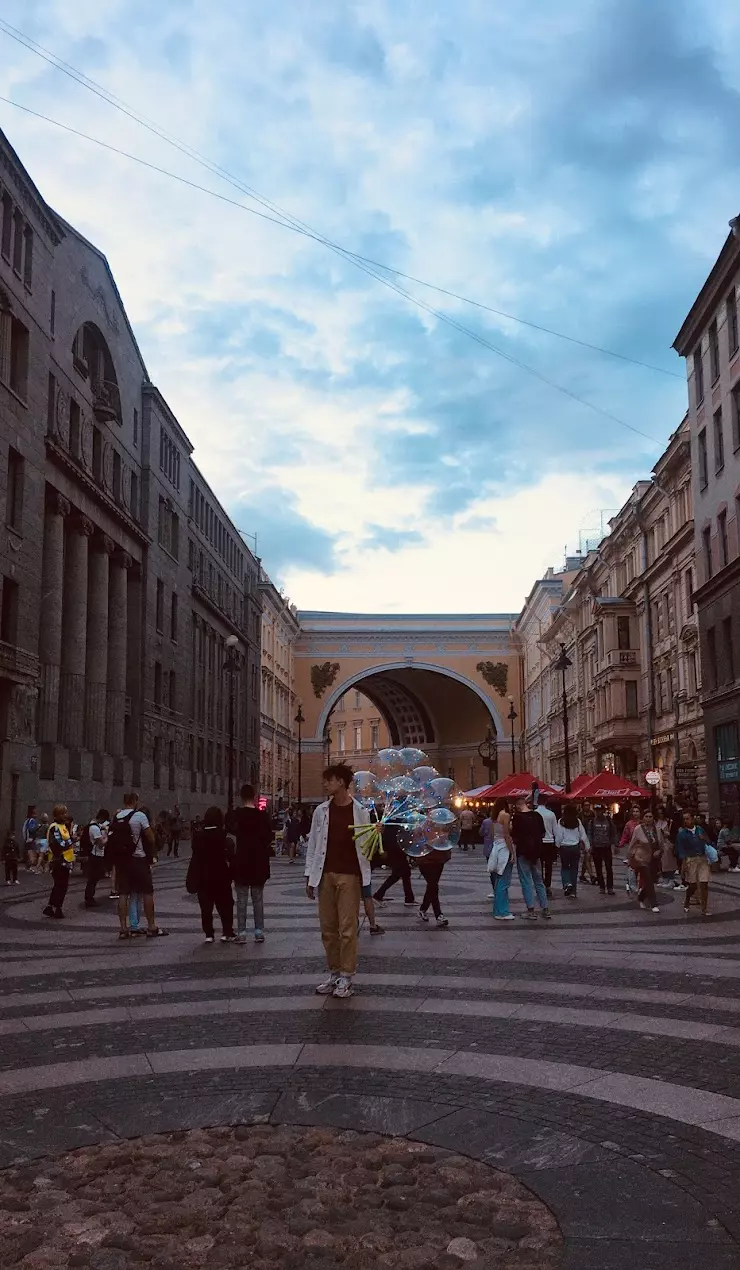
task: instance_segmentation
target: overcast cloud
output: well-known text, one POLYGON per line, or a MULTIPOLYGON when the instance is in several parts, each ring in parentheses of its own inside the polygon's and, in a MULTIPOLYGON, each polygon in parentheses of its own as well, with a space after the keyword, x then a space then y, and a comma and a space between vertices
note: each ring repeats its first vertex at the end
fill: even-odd
MULTIPOLYGON (((670 345, 740 206, 740 14, 735 0, 594 0, 428 3, 417 0, 275 0, 269 6, 232 0, 76 0, 7 0, 0 15, 286 210, 351 250, 515 315, 683 375, 670 345)), ((500 357, 318 244, 128 162, 0 103, 0 123, 47 199, 107 254, 152 376, 195 444, 196 459, 239 527, 256 535, 265 566, 301 608, 516 611, 536 578, 647 474, 685 411, 685 382, 598 354, 401 280, 414 296, 468 327, 507 356, 500 357), (648 435, 636 435, 523 371, 514 358, 648 435)), ((0 93, 238 200, 244 196, 0 33, 0 93)))

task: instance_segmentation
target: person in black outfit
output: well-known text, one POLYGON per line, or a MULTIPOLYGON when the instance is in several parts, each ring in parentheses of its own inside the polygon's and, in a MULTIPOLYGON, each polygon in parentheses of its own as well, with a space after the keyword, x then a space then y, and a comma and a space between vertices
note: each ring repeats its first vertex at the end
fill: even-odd
POLYGON ((2 850, 2 857, 5 869, 5 877, 6 885, 18 885, 18 866, 21 856, 21 851, 16 838, 14 831, 10 830, 5 839, 2 850))
POLYGON ((374 894, 375 902, 383 902, 387 891, 399 881, 403 884, 405 905, 409 907, 416 905, 412 886, 410 865, 406 854, 398 843, 398 826, 392 825, 385 825, 382 830, 383 838, 383 852, 390 866, 391 873, 378 888, 374 894))
POLYGON ((234 877, 237 899, 237 942, 245 944, 247 936, 246 929, 248 900, 251 893, 255 928, 255 943, 264 943, 264 887, 270 876, 270 855, 272 843, 272 827, 267 813, 258 809, 255 804, 255 791, 253 785, 245 784, 241 788, 242 806, 231 812, 228 821, 229 831, 236 837, 236 852, 234 862, 234 877))
POLYGON ((426 890, 419 911, 419 918, 425 922, 429 921, 428 910, 431 905, 438 926, 446 928, 449 924, 448 919, 442 914, 439 896, 439 884, 444 867, 451 857, 451 851, 442 851, 432 850, 430 854, 419 858, 418 863, 419 870, 426 883, 426 890))
POLYGON ((233 926, 234 906, 232 888, 232 866, 233 846, 225 831, 223 814, 218 807, 212 806, 206 811, 202 828, 193 835, 192 852, 186 882, 188 893, 197 893, 206 943, 214 943, 213 908, 217 909, 222 925, 222 942, 234 942, 236 938, 233 926))

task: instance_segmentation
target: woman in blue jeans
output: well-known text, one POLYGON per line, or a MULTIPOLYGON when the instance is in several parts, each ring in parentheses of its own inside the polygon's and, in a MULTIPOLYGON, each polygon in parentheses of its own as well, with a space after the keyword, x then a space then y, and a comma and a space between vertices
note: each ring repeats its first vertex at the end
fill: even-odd
POLYGON ((561 862, 561 876, 564 894, 568 898, 577 898, 577 888, 581 850, 589 848, 589 842, 583 825, 579 818, 575 803, 566 803, 555 831, 556 844, 560 852, 561 862))

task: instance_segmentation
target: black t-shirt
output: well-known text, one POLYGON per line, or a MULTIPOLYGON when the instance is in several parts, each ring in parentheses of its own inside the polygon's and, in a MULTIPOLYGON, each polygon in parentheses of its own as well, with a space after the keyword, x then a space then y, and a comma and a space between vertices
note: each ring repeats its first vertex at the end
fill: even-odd
POLYGON ((270 878, 270 851, 272 840, 272 829, 268 815, 254 807, 243 806, 231 812, 228 819, 228 831, 236 838, 236 849, 233 867, 234 882, 238 885, 262 886, 270 878))
POLYGON ((541 854, 543 841, 545 834, 545 827, 542 817, 535 811, 515 812, 511 824, 511 834, 516 848, 517 854, 528 860, 537 860, 541 854))

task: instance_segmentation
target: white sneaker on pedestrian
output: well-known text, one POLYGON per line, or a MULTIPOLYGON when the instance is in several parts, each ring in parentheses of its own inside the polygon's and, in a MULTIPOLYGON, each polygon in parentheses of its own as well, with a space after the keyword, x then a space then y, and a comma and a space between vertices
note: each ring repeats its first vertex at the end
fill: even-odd
POLYGON ((436 917, 436 923, 438 927, 448 927, 449 923, 445 916, 441 914, 436 917))
POLYGON ((315 989, 315 993, 319 995, 329 995, 333 994, 340 977, 339 972, 332 971, 327 979, 318 984, 315 989))
POLYGON ((214 942, 214 938, 215 937, 211 936, 210 937, 206 937, 204 942, 207 944, 213 944, 214 942))
POLYGON ((657 906, 653 906, 651 911, 654 913, 660 913, 660 908, 656 905, 657 906))
POLYGON ((345 975, 341 975, 337 982, 332 995, 338 999, 346 999, 354 995, 354 989, 351 978, 345 975))
POLYGON ((423 922, 428 923, 429 919, 428 913, 420 908, 418 914, 419 917, 423 922))
POLYGON ((416 900, 410 901, 404 901, 404 908, 411 909, 416 907, 416 900))
POLYGON ((507 914, 505 915, 494 915, 494 920, 501 921, 516 921, 515 915, 511 914, 507 914))

